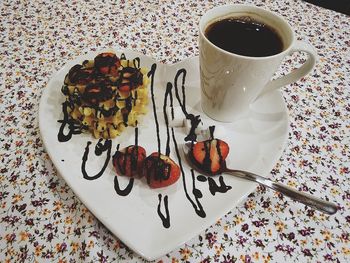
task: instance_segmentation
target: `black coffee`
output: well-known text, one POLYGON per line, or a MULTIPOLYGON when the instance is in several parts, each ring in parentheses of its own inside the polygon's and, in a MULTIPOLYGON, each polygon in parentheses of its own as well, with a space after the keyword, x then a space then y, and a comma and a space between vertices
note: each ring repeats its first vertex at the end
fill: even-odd
POLYGON ((229 18, 217 21, 207 27, 205 34, 209 41, 215 45, 229 52, 241 55, 255 57, 260 57, 273 55, 279 53, 283 50, 283 44, 281 38, 274 29, 267 25, 260 22, 256 21, 249 17, 243 16, 245 17, 229 18))

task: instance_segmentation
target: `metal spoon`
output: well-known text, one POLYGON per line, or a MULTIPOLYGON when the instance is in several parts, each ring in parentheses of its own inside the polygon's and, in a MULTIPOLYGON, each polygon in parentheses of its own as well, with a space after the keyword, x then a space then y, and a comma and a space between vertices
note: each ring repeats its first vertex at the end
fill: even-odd
MULTIPOLYGON (((235 176, 241 178, 256 182, 267 187, 268 187, 285 195, 296 201, 300 202, 315 209, 331 215, 337 213, 337 206, 332 203, 303 192, 298 191, 292 188, 259 175, 245 171, 240 170, 236 170, 227 168, 225 161, 221 168, 220 173, 227 173, 235 176)), ((191 143, 189 142, 183 145, 183 150, 185 154, 187 160, 192 167, 203 174, 210 175, 214 175, 203 170, 197 165, 196 165, 191 156, 191 143)))

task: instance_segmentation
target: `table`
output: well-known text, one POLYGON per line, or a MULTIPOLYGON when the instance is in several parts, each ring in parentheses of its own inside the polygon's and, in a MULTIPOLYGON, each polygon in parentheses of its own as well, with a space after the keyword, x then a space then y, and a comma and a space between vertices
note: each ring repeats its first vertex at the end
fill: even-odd
MULTIPOLYGON (((76 1, 72 2, 48 1, 1 1, 0 6, 1 17, 0 26, 0 81, 1 85, 0 104, 1 113, 0 158, 0 262, 141 262, 145 260, 130 250, 96 219, 79 200, 55 170, 41 142, 38 125, 38 107, 41 94, 52 74, 63 66, 68 60, 90 51, 110 47, 132 49, 151 56, 164 63, 172 63, 198 55, 198 34, 197 25, 200 17, 207 9, 230 1, 148 1, 76 1)), ((315 48, 319 56, 318 64, 312 72, 301 80, 282 89, 290 118, 290 132, 286 149, 270 174, 272 178, 303 191, 308 192, 337 203, 340 212, 333 216, 327 216, 262 187, 258 187, 245 201, 218 220, 209 228, 157 261, 166 262, 350 262, 350 57, 350 20, 348 16, 298 1, 248 1, 248 2, 275 12, 286 18, 294 29, 298 38, 310 42, 315 48)), ((287 58, 279 73, 285 73, 297 66, 306 58, 301 55, 294 55, 287 58)))

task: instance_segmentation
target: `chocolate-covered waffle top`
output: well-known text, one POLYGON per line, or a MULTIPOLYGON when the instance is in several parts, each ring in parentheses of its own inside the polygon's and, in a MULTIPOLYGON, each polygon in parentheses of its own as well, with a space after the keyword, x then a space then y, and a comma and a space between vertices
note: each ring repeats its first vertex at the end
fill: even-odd
POLYGON ((148 95, 147 87, 149 80, 146 74, 147 70, 140 67, 140 59, 127 60, 123 54, 119 58, 113 53, 101 53, 92 60, 86 60, 81 64, 76 65, 71 68, 65 78, 62 88, 62 92, 66 97, 66 109, 69 116, 70 120, 80 124, 82 130, 88 130, 92 132, 96 138, 115 138, 127 125, 137 125, 137 115, 147 113, 148 95))

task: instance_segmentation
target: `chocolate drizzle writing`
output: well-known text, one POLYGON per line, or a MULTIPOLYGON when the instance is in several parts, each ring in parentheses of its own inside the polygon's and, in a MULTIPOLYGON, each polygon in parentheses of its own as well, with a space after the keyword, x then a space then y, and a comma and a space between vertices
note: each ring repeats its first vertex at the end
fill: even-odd
MULTIPOLYGON (((177 144, 175 144, 175 147, 176 153, 178 157, 179 164, 181 171, 184 189, 186 198, 190 202, 194 209, 197 215, 203 218, 207 216, 204 210, 202 205, 199 200, 203 196, 200 190, 195 188, 195 178, 193 169, 191 169, 192 181, 193 182, 192 189, 192 193, 194 196, 195 201, 194 202, 188 192, 186 182, 186 175, 184 171, 182 163, 181 158, 177 144)), ((173 130, 172 131, 172 135, 174 142, 175 140, 175 134, 173 130)))
POLYGON ((57 122, 61 123, 57 137, 59 142, 66 142, 70 140, 73 134, 79 134, 83 131, 82 130, 81 124, 77 121, 71 118, 70 117, 68 113, 68 108, 69 102, 65 101, 62 105, 63 116, 63 120, 60 120, 57 122), (67 134, 64 133, 66 127, 68 130, 67 134))
POLYGON ((190 114, 188 113, 186 107, 186 97, 185 86, 185 82, 187 71, 184 69, 179 69, 175 77, 174 83, 175 89, 175 94, 179 104, 180 105, 182 110, 185 115, 186 119, 190 120, 191 124, 191 126, 189 134, 185 137, 185 141, 196 141, 197 135, 195 134, 195 130, 198 126, 201 121, 200 116, 200 115, 194 116, 196 115, 190 114), (182 74, 181 90, 182 96, 182 100, 181 100, 179 92, 178 83, 178 79, 182 74))
POLYGON ((121 189, 119 185, 118 176, 115 176, 114 179, 114 188, 116 192, 119 196, 127 196, 132 190, 134 182, 134 178, 130 178, 129 181, 128 185, 123 189, 121 189))
MULTIPOLYGON (((154 92, 154 77, 156 68, 156 64, 153 64, 151 70, 148 74, 148 76, 151 80, 151 96, 153 108, 154 119, 156 128, 156 132, 158 151, 158 156, 153 157, 151 156, 146 158, 146 167, 151 170, 157 170, 157 172, 147 173, 156 176, 155 180, 166 180, 170 175, 170 169, 169 165, 163 162, 157 161, 152 161, 149 157, 156 158, 160 158, 161 148, 161 144, 159 130, 159 124, 157 115, 156 110, 156 106, 154 92)), ((164 205, 166 213, 166 216, 163 215, 160 208, 161 206, 162 195, 158 194, 159 202, 157 209, 157 212, 165 228, 170 228, 170 214, 168 208, 168 197, 166 194, 164 197, 164 205)), ((167 129, 167 138, 165 155, 169 157, 170 151, 170 140, 168 120, 165 111, 168 91, 166 90, 164 101, 163 110, 166 125, 167 129)), ((147 178, 148 183, 151 178, 147 178)))
POLYGON ((90 180, 94 180, 99 178, 104 172, 109 162, 111 154, 111 150, 112 144, 111 140, 107 140, 102 144, 103 139, 99 139, 99 140, 95 147, 95 155, 98 156, 102 155, 103 152, 107 151, 106 158, 104 164, 102 168, 97 174, 93 176, 89 176, 86 170, 86 164, 88 160, 89 152, 89 148, 92 142, 88 141, 82 158, 82 162, 81 171, 83 175, 84 179, 90 180))
MULTIPOLYGON (((158 154, 153 154, 145 159, 145 163, 144 167, 149 171, 147 174, 147 182, 150 183, 151 177, 156 181, 164 181, 170 178, 172 172, 171 164, 161 159, 162 158, 160 134, 158 116, 157 116, 155 99, 154 90, 154 75, 156 67, 152 68, 148 76, 151 77, 151 96, 153 108, 154 118, 156 129, 156 134, 158 150, 158 154)), ((170 142, 169 127, 167 117, 165 112, 167 96, 167 92, 165 92, 165 97, 163 107, 163 111, 167 132, 167 140, 165 154, 168 157, 170 153, 170 142)))
POLYGON ((160 149, 161 145, 159 133, 159 124, 156 112, 156 106, 154 92, 154 79, 155 73, 157 66, 156 64, 153 64, 150 71, 149 70, 148 76, 151 80, 151 96, 153 108, 154 120, 155 121, 157 138, 158 151, 160 154, 160 149))
MULTIPOLYGON (((198 216, 203 217, 207 216, 199 200, 203 196, 200 190, 195 188, 195 179, 193 170, 191 169, 193 186, 192 191, 195 201, 193 201, 187 189, 186 180, 186 175, 183 168, 181 157, 178 147, 174 130, 173 126, 171 129, 172 133, 172 139, 178 160, 182 176, 183 185, 186 197, 193 207, 198 216)), ((175 78, 174 83, 175 92, 178 102, 181 106, 182 110, 186 117, 186 118, 191 120, 191 126, 190 133, 185 139, 189 137, 196 138, 194 131, 198 124, 197 120, 200 120, 198 116, 194 117, 194 115, 187 113, 185 101, 185 86, 186 70, 182 69, 177 72, 175 78), (182 94, 182 100, 179 94, 177 82, 180 75, 183 77, 182 82, 181 88, 182 94)), ((172 115, 171 117, 173 118, 173 107, 172 88, 173 88, 172 84, 168 81, 166 91, 164 104, 166 105, 168 96, 170 100, 170 104, 172 115)), ((168 127, 167 117, 165 117, 167 129, 168 127)))
POLYGON ((202 175, 198 175, 197 178, 197 180, 203 182, 208 181, 209 189, 212 195, 214 196, 217 192, 221 193, 225 193, 229 190, 233 188, 232 187, 227 185, 226 184, 223 179, 223 177, 221 174, 219 177, 219 181, 220 185, 218 185, 214 179, 210 177, 207 177, 202 175))
POLYGON ((166 194, 164 197, 164 204, 166 216, 165 214, 165 217, 161 211, 161 206, 162 194, 158 194, 159 204, 158 202, 157 212, 162 221, 163 225, 165 228, 169 228, 170 226, 170 219, 168 207, 168 197, 166 194))
POLYGON ((173 118, 174 118, 173 103, 173 98, 171 95, 172 86, 171 83, 168 83, 167 86, 164 98, 163 111, 165 122, 167 128, 167 132, 166 151, 166 155, 168 156, 170 153, 170 139, 169 126, 169 122, 168 117, 166 113, 166 110, 168 97, 170 98, 171 116, 173 118))

